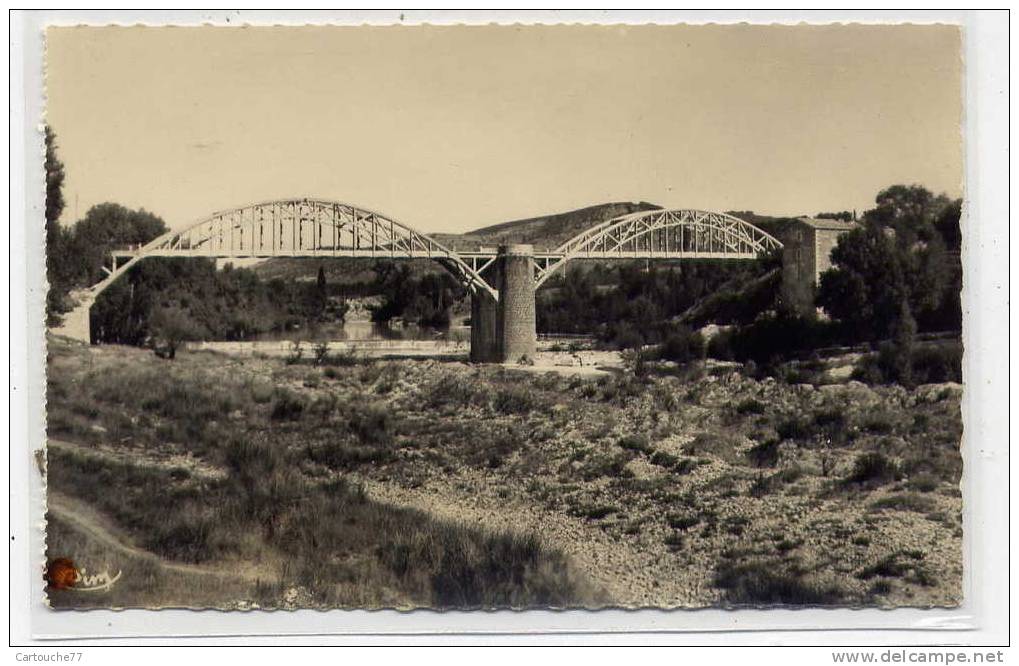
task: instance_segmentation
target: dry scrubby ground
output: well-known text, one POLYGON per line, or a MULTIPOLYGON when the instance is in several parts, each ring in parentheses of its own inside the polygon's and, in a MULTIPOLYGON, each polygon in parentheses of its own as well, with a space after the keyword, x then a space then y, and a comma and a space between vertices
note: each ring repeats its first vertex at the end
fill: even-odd
POLYGON ((169 363, 139 349, 83 347, 51 338, 49 369, 49 557, 75 557, 93 569, 124 569, 124 578, 106 597, 68 591, 51 593, 54 606, 167 605, 235 607, 372 606, 703 606, 719 604, 802 604, 953 605, 961 597, 960 389, 956 384, 905 389, 848 383, 814 386, 749 379, 733 368, 670 370, 640 378, 628 373, 595 378, 435 361, 374 362, 343 357, 321 366, 193 352, 169 363))

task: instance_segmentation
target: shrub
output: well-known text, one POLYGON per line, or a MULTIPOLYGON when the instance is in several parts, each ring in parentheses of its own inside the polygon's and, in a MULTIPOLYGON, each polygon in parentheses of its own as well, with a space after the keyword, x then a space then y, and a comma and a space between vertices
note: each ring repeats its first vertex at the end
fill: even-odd
POLYGON ((684 363, 703 358, 705 354, 705 341, 701 334, 683 325, 678 325, 670 332, 660 346, 658 351, 660 359, 684 363))
POLYGON ((740 361, 753 360, 759 364, 785 360, 802 354, 807 351, 833 344, 838 340, 841 332, 837 324, 829 322, 823 322, 813 318, 782 314, 762 316, 751 324, 734 329, 729 343, 734 359, 740 361))
POLYGON ((666 536, 663 543, 668 547, 670 551, 675 551, 681 549, 685 542, 684 534, 674 532, 666 536))
POLYGON ((692 470, 696 465, 696 461, 691 458, 681 458, 664 451, 656 451, 650 456, 649 461, 653 464, 660 466, 680 475, 685 474, 692 470))
POLYGON ((899 493, 876 500, 870 504, 870 510, 875 511, 890 510, 907 511, 919 513, 926 513, 932 511, 936 506, 934 501, 930 496, 913 493, 899 493))
POLYGON ((213 559, 219 554, 215 541, 217 522, 208 513, 197 514, 191 510, 183 514, 175 513, 165 519, 154 524, 152 532, 145 540, 146 548, 171 560, 200 563, 213 559))
POLYGON ((863 416, 860 424, 861 428, 866 431, 875 434, 889 434, 895 431, 896 423, 896 416, 892 413, 886 410, 870 411, 863 416))
POLYGON ((960 342, 954 341, 946 344, 918 347, 914 352, 912 359, 913 377, 917 383, 925 383, 962 382, 962 364, 963 348, 960 342))
POLYGON ((921 473, 909 479, 908 484, 910 489, 925 493, 932 492, 938 488, 940 482, 938 478, 929 473, 921 473))
POLYGON ((537 408, 539 404, 539 397, 527 386, 509 386, 497 388, 492 397, 492 405, 495 410, 504 414, 520 414, 527 413, 537 408))
POLYGON ((596 504, 592 505, 583 505, 573 509, 573 513, 578 516, 591 520, 600 520, 618 511, 617 507, 607 504, 596 504))
POLYGON ((388 409, 382 406, 369 404, 363 407, 354 409, 348 418, 348 425, 350 429, 361 442, 374 447, 391 445, 393 438, 393 431, 391 415, 388 409))
POLYGON ((313 346, 313 355, 316 365, 322 365, 327 357, 329 352, 329 343, 323 340, 317 343, 313 346))
POLYGON ((900 550, 887 555, 874 564, 861 570, 857 575, 858 578, 865 580, 876 577, 899 578, 918 567, 925 557, 922 552, 914 550, 900 550))
POLYGON ((628 322, 621 322, 616 328, 611 340, 612 344, 616 349, 625 350, 632 349, 639 350, 646 342, 644 337, 638 329, 628 322))
POLYGON ((375 465, 387 462, 393 459, 394 454, 391 450, 375 446, 357 445, 343 439, 336 439, 311 445, 306 448, 306 457, 315 462, 337 470, 352 469, 365 464, 375 465))
POLYGON ((712 358, 724 361, 730 361, 735 360, 736 356, 733 346, 733 340, 735 335, 735 331, 733 329, 720 331, 708 340, 706 347, 706 354, 712 358))
POLYGON ((348 349, 336 354, 326 354, 319 360, 319 364, 329 366, 326 371, 327 377, 330 370, 335 367, 352 367, 368 361, 361 357, 359 357, 354 349, 348 349))
POLYGON ((717 568, 714 582, 716 586, 725 590, 726 601, 737 604, 830 605, 841 603, 845 597, 845 592, 832 585, 823 585, 809 579, 795 567, 791 569, 781 563, 759 560, 745 562, 725 562, 717 568))
POLYGON ((305 408, 305 402, 300 396, 284 389, 276 389, 270 419, 278 421, 290 421, 299 419, 303 413, 305 408))
POLYGON ((810 421, 800 416, 791 416, 780 421, 776 427, 776 431, 779 437, 784 440, 804 440, 810 438, 813 433, 810 421))
POLYGON ((856 458, 852 471, 846 480, 848 483, 881 485, 896 480, 900 474, 898 465, 880 452, 871 452, 863 454, 856 458))
POLYGON ((786 484, 795 482, 802 477, 803 471, 798 467, 791 467, 780 471, 770 476, 758 475, 750 489, 749 494, 754 497, 762 497, 780 488, 786 484))
POLYGON ((449 405, 458 407, 477 406, 483 406, 487 404, 489 399, 489 391, 485 386, 469 378, 450 373, 442 375, 427 386, 425 401, 428 407, 440 407, 449 405))
POLYGON ((830 407, 819 410, 813 414, 813 423, 819 434, 830 443, 841 443, 845 441, 847 436, 847 422, 845 411, 837 407, 830 407))
POLYGON ((646 436, 642 435, 627 435, 619 440, 618 445, 625 450, 629 450, 647 454, 652 452, 653 450, 646 436))
POLYGON ((697 435, 692 441, 685 445, 684 451, 687 455, 694 456, 709 454, 727 461, 733 461, 738 443, 732 436, 726 433, 715 433, 705 432, 697 435))
POLYGON ((623 477, 627 475, 629 471, 626 466, 632 458, 633 454, 625 451, 613 456, 593 456, 589 458, 581 469, 580 473, 583 479, 589 481, 601 477, 623 477))
POLYGON ((953 341, 946 343, 908 347, 897 346, 890 342, 882 344, 877 354, 870 354, 862 358, 853 372, 853 378, 871 384, 880 384, 896 382, 908 386, 925 383, 962 382, 962 361, 963 349, 960 342, 953 341))
POLYGON ((736 413, 741 415, 752 414, 758 415, 766 412, 767 406, 762 402, 754 398, 747 398, 738 403, 735 409, 736 413))
POLYGON ((691 513, 669 513, 666 517, 666 521, 669 526, 674 529, 684 531, 689 529, 697 525, 701 522, 700 517, 691 513))
POLYGON ((779 447, 782 441, 778 439, 768 439, 755 445, 747 451, 747 456, 756 467, 773 467, 777 464, 779 456, 779 447))

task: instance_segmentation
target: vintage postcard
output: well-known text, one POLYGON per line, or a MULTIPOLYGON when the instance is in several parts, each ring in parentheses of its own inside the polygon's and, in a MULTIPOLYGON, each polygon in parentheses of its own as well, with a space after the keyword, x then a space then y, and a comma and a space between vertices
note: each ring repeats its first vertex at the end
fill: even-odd
POLYGON ((962 372, 963 31, 958 25, 744 25, 52 26, 45 31, 46 431, 45 597, 51 608, 380 609, 744 608, 748 607, 945 608, 963 603, 962 372))

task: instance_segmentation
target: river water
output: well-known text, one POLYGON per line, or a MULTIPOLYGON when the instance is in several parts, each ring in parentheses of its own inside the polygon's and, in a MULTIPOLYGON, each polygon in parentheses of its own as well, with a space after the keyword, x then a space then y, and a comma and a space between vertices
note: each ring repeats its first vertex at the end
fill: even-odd
POLYGON ((262 334, 251 340, 241 341, 212 341, 189 343, 188 348, 194 350, 209 350, 242 355, 262 354, 275 356, 299 353, 305 357, 310 357, 318 345, 326 343, 330 353, 355 352, 370 354, 465 354, 469 351, 470 327, 462 325, 451 326, 445 330, 411 325, 390 325, 358 320, 337 324, 325 324, 314 327, 262 334))

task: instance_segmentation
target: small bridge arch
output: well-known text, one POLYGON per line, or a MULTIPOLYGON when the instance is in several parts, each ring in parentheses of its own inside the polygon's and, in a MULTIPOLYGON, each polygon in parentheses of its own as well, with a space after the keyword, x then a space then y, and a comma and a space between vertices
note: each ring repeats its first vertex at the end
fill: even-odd
POLYGON ((541 286, 558 270, 574 259, 753 259, 782 247, 782 243, 768 233, 749 223, 729 214, 692 209, 658 209, 629 214, 608 220, 583 231, 549 253, 536 253, 536 287, 541 286))

